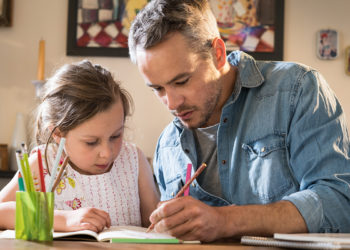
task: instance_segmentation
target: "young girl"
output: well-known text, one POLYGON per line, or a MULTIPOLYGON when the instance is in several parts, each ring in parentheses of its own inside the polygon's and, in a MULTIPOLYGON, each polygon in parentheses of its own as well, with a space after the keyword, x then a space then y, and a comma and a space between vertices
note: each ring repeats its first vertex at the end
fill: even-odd
MULTIPOLYGON (((41 103, 38 109, 36 139, 39 146, 32 150, 29 160, 32 171, 38 171, 38 161, 37 152, 39 148, 42 153, 46 187, 49 183, 51 170, 61 138, 65 138, 65 145, 60 162, 67 156, 69 160, 62 178, 54 192, 55 196, 54 231, 72 231, 88 229, 98 232, 112 225, 129 225, 148 226, 150 213, 155 209, 159 199, 149 164, 142 152, 132 144, 125 142, 123 138, 125 118, 129 115, 131 103, 129 95, 112 77, 110 72, 98 65, 94 65, 84 59, 81 63, 65 65, 45 84, 46 89, 41 103)), ((15 194, 18 189, 18 174, 0 191, 0 229, 13 229, 15 221, 15 194)))

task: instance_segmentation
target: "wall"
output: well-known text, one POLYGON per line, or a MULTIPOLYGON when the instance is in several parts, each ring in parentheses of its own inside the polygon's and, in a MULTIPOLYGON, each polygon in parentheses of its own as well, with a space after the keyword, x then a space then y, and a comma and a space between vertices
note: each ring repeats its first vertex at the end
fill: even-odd
MULTIPOLYGON (((0 143, 10 143, 17 111, 29 115, 36 105, 35 91, 31 81, 36 79, 38 47, 38 41, 42 38, 46 40, 46 78, 58 67, 64 63, 81 60, 83 57, 65 57, 68 0, 14 0, 13 15, 13 25, 9 28, 0 28, 0 143)), ((350 117, 350 98, 348 98, 350 87, 350 77, 344 74, 344 47, 350 45, 349 15, 350 1, 346 0, 286 0, 285 11, 284 59, 290 61, 298 61, 316 68, 322 72, 341 101, 348 117, 350 117), (316 56, 316 33, 319 29, 328 27, 339 30, 341 52, 338 59, 331 61, 321 61, 316 56)), ((147 156, 152 156, 156 141, 162 129, 173 118, 144 84, 135 66, 126 58, 92 57, 92 61, 103 65, 113 71, 116 77, 122 81, 125 87, 133 96, 135 103, 135 113, 129 124, 130 128, 127 133, 127 137, 141 148, 147 156)))
MULTIPOLYGON (((42 37, 46 42, 46 61, 45 76, 49 77, 58 67, 65 63, 80 60, 84 57, 71 57, 65 56, 68 0, 33 0, 29 1, 23 0, 15 0, 13 10, 13 25, 9 28, 0 28, 0 143, 10 144, 17 111, 30 115, 37 103, 34 86, 31 82, 36 79, 38 50, 38 42, 42 37)), ((134 115, 129 122, 126 135, 128 139, 134 142, 144 151, 147 156, 152 156, 157 139, 162 129, 172 118, 166 108, 161 105, 149 88, 144 85, 135 65, 130 62, 129 58, 90 57, 89 59, 110 69, 118 79, 122 81, 123 85, 133 96, 135 107, 134 115)))
POLYGON ((285 5, 285 20, 284 51, 284 60, 297 61, 309 65, 318 70, 323 74, 336 94, 342 104, 346 114, 349 128, 350 124, 350 76, 345 74, 345 47, 350 46, 350 28, 349 30, 350 18, 349 12, 350 6, 350 1, 346 0, 286 0, 285 5), (339 38, 339 57, 334 60, 320 60, 316 55, 316 32, 321 29, 328 29, 326 28, 337 29, 339 38))

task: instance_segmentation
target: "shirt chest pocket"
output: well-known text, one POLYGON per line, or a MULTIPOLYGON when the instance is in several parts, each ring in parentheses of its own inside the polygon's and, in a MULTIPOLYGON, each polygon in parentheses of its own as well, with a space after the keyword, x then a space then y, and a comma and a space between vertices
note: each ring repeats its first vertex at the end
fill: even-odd
POLYGON ((284 135, 277 135, 273 134, 243 145, 242 147, 246 154, 246 163, 247 163, 245 171, 249 180, 252 193, 257 196, 262 203, 270 203, 281 199, 285 195, 291 192, 293 188, 293 177, 288 165, 287 150, 284 135))
POLYGON ((165 183, 166 187, 164 199, 161 200, 168 200, 174 198, 180 189, 182 188, 183 184, 180 173, 176 175, 170 176, 165 176, 165 183))

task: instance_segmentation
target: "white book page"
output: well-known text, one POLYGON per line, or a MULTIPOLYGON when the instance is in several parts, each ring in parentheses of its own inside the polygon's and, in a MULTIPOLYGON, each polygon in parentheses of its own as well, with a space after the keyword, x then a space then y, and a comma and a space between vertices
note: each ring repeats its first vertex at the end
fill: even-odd
POLYGON ((0 234, 0 238, 2 238, 15 239, 15 230, 4 230, 6 231, 1 231, 0 234))
POLYGON ((144 239, 174 239, 176 238, 167 234, 157 233, 153 231, 152 231, 148 233, 146 232, 147 228, 140 227, 134 226, 118 226, 116 227, 112 227, 108 229, 105 229, 104 231, 99 234, 98 239, 100 241, 108 241, 113 238, 125 238, 144 239))
POLYGON ((94 237, 97 241, 98 239, 98 234, 93 231, 89 230, 79 230, 81 231, 67 232, 54 232, 53 234, 53 238, 60 238, 72 236, 79 235, 88 235, 94 237))

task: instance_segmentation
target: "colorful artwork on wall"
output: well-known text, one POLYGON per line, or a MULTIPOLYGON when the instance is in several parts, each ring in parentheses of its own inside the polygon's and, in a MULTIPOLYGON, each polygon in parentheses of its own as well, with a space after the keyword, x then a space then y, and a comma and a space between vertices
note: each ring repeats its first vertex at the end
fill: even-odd
POLYGON ((126 1, 122 0, 69 0, 69 7, 68 30, 67 51, 67 55, 107 56, 128 56, 127 43, 129 29, 134 18, 139 10, 146 6, 147 0, 130 0, 126 1))
MULTIPOLYGON (((128 57, 127 41, 129 29, 133 20, 138 12, 146 5, 149 0, 69 0, 68 28, 67 45, 67 55, 92 56, 117 56, 128 57)), ((220 32, 222 38, 225 42, 228 52, 237 49, 247 52, 257 59, 276 60, 283 60, 283 34, 284 0, 209 0, 210 5, 216 18, 220 32)))
POLYGON ((317 40, 317 51, 316 51, 318 58, 325 60, 335 59, 338 55, 338 33, 336 30, 328 29, 322 29, 317 32, 317 37, 316 42, 317 40))

